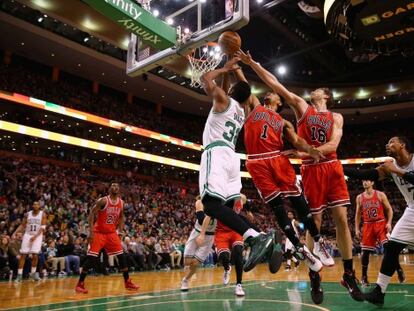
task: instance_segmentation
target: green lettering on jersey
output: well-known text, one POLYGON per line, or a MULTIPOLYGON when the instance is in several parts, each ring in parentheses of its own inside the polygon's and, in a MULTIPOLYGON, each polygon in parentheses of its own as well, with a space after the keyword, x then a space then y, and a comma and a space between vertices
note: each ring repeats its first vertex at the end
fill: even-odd
POLYGON ((229 131, 223 133, 223 138, 229 142, 234 144, 235 145, 236 145, 237 139, 241 128, 238 128, 235 123, 231 121, 227 121, 224 126, 229 128, 229 131))

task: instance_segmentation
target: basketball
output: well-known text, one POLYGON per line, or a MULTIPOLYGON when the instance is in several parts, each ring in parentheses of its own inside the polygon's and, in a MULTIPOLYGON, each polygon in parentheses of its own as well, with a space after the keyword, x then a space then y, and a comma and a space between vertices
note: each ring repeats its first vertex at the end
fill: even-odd
POLYGON ((235 32, 231 31, 224 31, 220 36, 218 40, 218 43, 220 47, 224 54, 229 55, 234 55, 241 47, 241 39, 239 35, 235 32))

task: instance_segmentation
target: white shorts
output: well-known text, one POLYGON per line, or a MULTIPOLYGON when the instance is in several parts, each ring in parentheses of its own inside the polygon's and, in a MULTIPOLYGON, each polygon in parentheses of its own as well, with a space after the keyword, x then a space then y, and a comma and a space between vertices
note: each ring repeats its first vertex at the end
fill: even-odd
POLYGON ((285 252, 287 252, 289 250, 293 250, 294 248, 294 246, 288 238, 286 238, 285 245, 285 252))
POLYGON ((407 244, 412 247, 414 246, 414 209, 407 207, 404 212, 402 216, 398 221, 393 229, 391 233, 390 240, 400 243, 407 244))
POLYGON ((185 245, 184 253, 184 257, 194 258, 196 259, 201 263, 203 263, 212 249, 212 248, 214 241, 214 235, 207 235, 206 233, 204 244, 200 247, 196 244, 196 239, 199 235, 199 231, 198 233, 195 229, 193 229, 185 245))
POLYGON ((42 242, 43 238, 43 234, 38 236, 33 242, 30 242, 31 235, 25 233, 23 236, 20 252, 22 254, 39 254, 41 251, 42 242))
POLYGON ((213 197, 219 198, 223 201, 228 201, 240 197, 240 191, 242 187, 240 172, 240 159, 236 152, 229 147, 223 146, 217 146, 206 150, 202 153, 199 177, 199 187, 201 198, 208 194, 213 197))

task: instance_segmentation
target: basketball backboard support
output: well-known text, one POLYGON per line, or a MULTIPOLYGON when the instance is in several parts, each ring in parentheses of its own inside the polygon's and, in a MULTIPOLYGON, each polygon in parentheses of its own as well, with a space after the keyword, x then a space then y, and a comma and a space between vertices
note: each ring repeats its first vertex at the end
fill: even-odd
MULTIPOLYGON (((220 7, 221 12, 215 12, 219 14, 212 14, 213 10, 213 3, 218 1, 195 0, 176 10, 168 13, 161 18, 170 25, 175 25, 177 32, 177 45, 161 50, 157 50, 143 43, 137 35, 131 33, 127 56, 127 74, 133 77, 138 76, 148 71, 179 59, 187 55, 195 49, 208 43, 209 42, 216 41, 221 33, 227 30, 231 30, 236 31, 244 26, 248 24, 250 16, 249 11, 249 0, 223 0, 220 7)), ((157 0, 152 0, 149 9, 154 15, 160 14, 160 11, 167 8, 161 6, 157 7, 157 0)), ((159 0, 160 3, 164 1, 159 0)))

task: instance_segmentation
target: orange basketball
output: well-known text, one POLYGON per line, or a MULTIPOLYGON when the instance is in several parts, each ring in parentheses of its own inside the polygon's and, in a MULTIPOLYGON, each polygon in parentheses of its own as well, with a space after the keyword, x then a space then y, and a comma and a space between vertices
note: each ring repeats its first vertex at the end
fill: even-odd
POLYGON ((241 48, 241 39, 239 35, 236 32, 232 31, 224 31, 220 36, 218 40, 218 43, 221 49, 224 54, 232 56, 237 51, 241 48))

